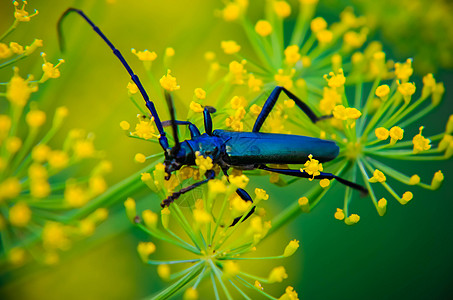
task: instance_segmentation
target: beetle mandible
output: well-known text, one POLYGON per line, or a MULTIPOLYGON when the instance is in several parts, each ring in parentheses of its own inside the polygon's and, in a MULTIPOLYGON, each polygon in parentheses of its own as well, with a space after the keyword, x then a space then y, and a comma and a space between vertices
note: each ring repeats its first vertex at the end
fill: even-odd
MULTIPOLYGON (((125 68, 138 88, 140 92, 160 134, 159 142, 165 153, 164 165, 168 180, 172 172, 179 170, 184 166, 191 166, 195 165, 196 152, 212 159, 213 164, 218 164, 228 178, 228 169, 232 166, 246 170, 259 169, 295 177, 308 178, 313 177, 306 172, 295 169, 283 169, 268 167, 267 164, 304 164, 312 155, 320 162, 326 162, 335 159, 339 153, 339 148, 335 142, 311 137, 297 135, 264 133, 259 131, 283 91, 308 117, 313 123, 333 116, 329 115, 318 117, 303 101, 285 88, 280 86, 275 87, 265 103, 254 125, 252 132, 235 132, 223 130, 213 130, 211 113, 216 112, 214 108, 206 106, 203 110, 205 133, 201 134, 198 128, 190 122, 176 120, 171 95, 165 90, 165 95, 170 111, 171 120, 162 122, 153 103, 146 92, 138 77, 133 71, 122 55, 96 25, 87 17, 83 11, 75 8, 68 8, 58 20, 58 34, 62 43, 61 24, 63 20, 69 13, 74 12, 81 16, 106 43, 125 68), (176 126, 188 126, 191 135, 191 139, 180 142, 178 136, 176 126), (174 146, 170 147, 164 128, 171 125, 174 138, 174 146)), ((213 179, 216 173, 212 170, 208 170, 205 175, 206 179, 181 189, 169 196, 161 203, 161 207, 166 207, 183 194, 213 179)), ((314 179, 334 179, 347 186, 367 194, 368 190, 360 185, 337 176, 331 173, 320 172, 314 179)), ((238 188, 236 192, 244 201, 252 201, 251 197, 245 190, 238 188)), ((254 206, 245 219, 254 212, 254 206)), ((239 221, 240 217, 235 219, 232 225, 239 221)))

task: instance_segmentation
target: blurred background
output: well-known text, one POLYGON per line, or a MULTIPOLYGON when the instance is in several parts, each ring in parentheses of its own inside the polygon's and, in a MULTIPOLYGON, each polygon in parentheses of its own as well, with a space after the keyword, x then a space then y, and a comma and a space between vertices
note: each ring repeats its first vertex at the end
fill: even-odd
MULTIPOLYGON (((51 62, 56 63, 59 57, 67 61, 61 67, 61 77, 45 84, 35 96, 40 99, 40 108, 48 110, 64 104, 71 112, 59 137, 61 142, 65 137, 63 133, 72 128, 82 128, 96 135, 95 145, 113 162, 114 169, 108 180, 113 183, 142 168, 132 161, 136 152, 151 154, 160 151, 153 144, 127 138, 118 125, 122 121, 135 122, 137 111, 127 98, 128 75, 109 49, 84 21, 75 15, 67 17, 64 23, 66 53, 59 53, 56 35, 56 22, 68 6, 83 9, 123 54, 138 75, 145 78, 143 65, 131 54, 130 49, 155 51, 162 57, 166 47, 174 47, 176 54, 172 63, 172 71, 181 86, 176 103, 177 110, 185 113, 195 88, 204 85, 208 66, 202 57, 207 50, 220 51, 220 41, 234 39, 241 45, 245 38, 239 26, 222 20, 215 15, 215 11, 223 8, 223 2, 202 0, 144 1, 106 0, 92 1, 58 1, 30 0, 26 10, 38 9, 40 13, 32 22, 22 24, 9 38, 29 45, 35 38, 43 39, 45 52, 51 62)), ((332 217, 343 200, 343 190, 340 186, 311 213, 302 215, 277 233, 263 245, 279 253, 289 238, 301 240, 301 251, 284 261, 290 278, 272 290, 281 291, 288 285, 294 286, 301 299, 449 299, 453 294, 453 219, 453 165, 451 161, 412 165, 413 170, 400 163, 408 174, 417 173, 427 182, 440 167, 446 178, 442 188, 434 192, 414 188, 414 201, 405 206, 389 201, 387 216, 379 217, 368 198, 356 200, 352 209, 362 217, 357 226, 346 226, 332 217)), ((1 273, 0 299, 140 299, 166 286, 158 277, 154 267, 142 264, 136 252, 137 241, 148 239, 145 234, 130 226, 121 201, 111 209, 111 217, 94 236, 71 249, 58 266, 46 267, 35 265, 13 272, 1 273)), ((453 47, 451 5, 444 1, 411 1, 411 6, 396 5, 391 1, 321 1, 316 14, 334 22, 346 6, 353 6, 357 14, 370 16, 375 27, 371 36, 383 42, 388 57, 400 62, 414 56, 415 81, 419 82, 426 71, 435 71, 436 80, 445 82, 446 91, 443 102, 424 122, 426 136, 444 131, 445 122, 453 111, 453 76, 451 56, 453 47)), ((309 182, 300 182, 284 188, 269 185, 268 178, 252 178, 249 188, 265 187, 277 212, 289 204, 285 199, 300 198, 310 186, 309 182)), ((0 6, 0 30, 6 30, 13 21, 13 7, 10 1, 1 1, 0 6)), ((36 52, 32 57, 18 64, 22 73, 40 74, 42 60, 36 52)), ((263 1, 251 1, 248 13, 253 21, 263 15, 263 1)), ((159 201, 145 189, 140 196, 145 196, 139 208, 157 207, 159 201)), ((10 69, 0 71, 2 81, 13 76, 10 69)), ((164 120, 168 117, 166 109, 157 107, 164 120)), ((153 68, 162 71, 158 78, 165 73, 158 62, 153 68)), ((294 6, 297 1, 288 1, 294 6)))

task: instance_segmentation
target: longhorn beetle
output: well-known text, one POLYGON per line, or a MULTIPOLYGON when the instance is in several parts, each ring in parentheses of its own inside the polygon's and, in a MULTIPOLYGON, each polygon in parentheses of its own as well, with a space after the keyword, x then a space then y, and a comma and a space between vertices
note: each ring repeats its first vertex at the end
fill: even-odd
MULTIPOLYGON (((176 120, 171 95, 165 90, 165 96, 172 120, 161 122, 153 102, 149 98, 137 75, 133 71, 121 54, 94 23, 81 10, 74 8, 68 8, 58 20, 58 32, 61 50, 63 49, 62 30, 61 25, 63 20, 69 13, 74 12, 80 15, 105 42, 121 62, 138 88, 155 123, 160 135, 159 142, 165 153, 164 163, 167 181, 170 177, 171 173, 186 165, 195 165, 196 151, 205 157, 209 156, 214 164, 218 164, 227 178, 229 168, 233 166, 246 170, 260 169, 286 175, 304 178, 312 178, 307 172, 293 169, 281 169, 269 167, 266 164, 304 164, 308 159, 310 154, 321 162, 331 161, 339 155, 339 148, 334 142, 317 138, 295 135, 266 133, 260 132, 261 127, 273 108, 282 91, 304 112, 313 123, 333 116, 331 115, 317 117, 313 111, 303 102, 284 87, 276 86, 267 99, 254 125, 252 132, 236 132, 221 130, 213 130, 211 115, 216 110, 211 107, 205 107, 203 112, 205 133, 201 134, 198 128, 190 122, 176 120), (177 133, 177 126, 188 126, 191 135, 191 139, 180 142, 177 133), (175 144, 170 148, 164 129, 165 126, 171 126, 175 144)), ((207 182, 215 177, 215 173, 212 169, 205 173, 206 179, 202 180, 173 193, 161 203, 161 207, 166 207, 183 194, 207 182)), ((367 194, 368 190, 362 186, 329 173, 322 172, 314 179, 334 179, 347 186, 367 194)), ((238 188, 236 192, 244 201, 252 201, 251 197, 245 190, 238 188)), ((254 207, 244 219, 246 219, 254 212, 254 207)), ((239 217, 234 220, 233 225, 239 221, 239 217)))

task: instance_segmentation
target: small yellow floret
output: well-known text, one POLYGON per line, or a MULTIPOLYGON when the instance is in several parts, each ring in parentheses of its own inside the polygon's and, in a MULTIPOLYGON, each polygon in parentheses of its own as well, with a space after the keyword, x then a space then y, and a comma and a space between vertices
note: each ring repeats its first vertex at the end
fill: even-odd
POLYGON ((14 18, 15 16, 16 21, 21 22, 26 22, 30 21, 30 19, 38 14, 39 12, 35 9, 33 14, 30 15, 26 10, 25 12, 25 6, 27 5, 27 1, 22 1, 23 3, 22 7, 20 9, 18 1, 13 1, 13 5, 15 6, 14 18))
POLYGON ((375 95, 379 97, 380 98, 385 101, 387 99, 390 92, 390 87, 388 85, 384 84, 376 88, 375 95))
POLYGON ((59 59, 59 60, 58 64, 54 66, 54 65, 46 60, 46 55, 45 53, 41 53, 41 55, 44 61, 44 64, 42 65, 42 69, 44 73, 40 81, 41 82, 43 82, 50 78, 59 78, 60 76, 60 71, 58 68, 61 64, 65 62, 64 59, 59 59))
POLYGON ((26 121, 29 126, 33 128, 35 128, 39 127, 43 125, 46 119, 46 115, 45 112, 38 110, 31 110, 26 116, 26 121))
POLYGON ((44 144, 38 144, 33 148, 31 153, 32 157, 33 160, 37 162, 43 162, 47 160, 49 155, 51 151, 50 147, 44 144))
POLYGON ((301 172, 305 172, 313 177, 309 178, 310 181, 314 179, 314 177, 320 175, 320 171, 323 171, 323 169, 322 165, 318 160, 314 159, 312 154, 311 154, 308 156, 309 160, 304 164, 304 168, 300 169, 301 172))
POLYGON ((401 198, 401 202, 402 204, 406 204, 407 203, 413 199, 413 193, 409 191, 408 191, 404 193, 401 198))
POLYGON ((121 121, 120 124, 121 129, 126 131, 127 130, 131 129, 130 128, 130 124, 126 121, 121 121))
POLYGON ((444 176, 440 169, 439 171, 438 170, 434 175, 431 184, 431 188, 434 189, 438 189, 441 185, 444 179, 444 176))
POLYGON ((170 266, 167 264, 162 264, 157 266, 157 272, 159 276, 162 280, 167 281, 170 279, 171 269, 170 271, 170 266))
POLYGON ((323 78, 328 82, 328 86, 334 88, 336 88, 343 87, 345 83, 346 79, 344 75, 343 69, 340 68, 338 71, 338 74, 333 73, 335 72, 330 72, 329 74, 330 78, 328 78, 328 75, 324 75, 323 78))
POLYGON ((292 65, 296 63, 300 60, 301 56, 299 53, 299 46, 295 45, 289 45, 284 51, 285 59, 287 64, 292 65))
POLYGON ((175 54, 175 52, 174 48, 170 47, 167 47, 165 50, 165 56, 168 57, 173 57, 175 54))
POLYGON ((236 43, 235 41, 231 40, 227 41, 221 41, 221 47, 223 50, 225 54, 234 54, 240 51, 241 47, 241 46, 236 43))
POLYGON ((400 84, 398 80, 398 86, 397 90, 402 94, 405 101, 405 102, 409 102, 411 98, 411 96, 415 93, 416 89, 415 84, 413 83, 408 82, 400 84))
POLYGON ((382 141, 388 139, 389 135, 389 130, 383 127, 380 127, 375 129, 375 134, 378 139, 382 141))
POLYGON ((147 61, 149 62, 153 61, 157 58, 157 54, 153 51, 153 53, 146 49, 143 51, 138 51, 138 52, 133 48, 132 47, 131 51, 133 54, 137 56, 139 60, 143 61, 147 61))
POLYGON ((390 144, 395 144, 398 140, 402 140, 403 139, 404 131, 401 127, 397 126, 395 126, 390 129, 389 134, 391 138, 390 144))
POLYGON ((195 300, 199 299, 198 291, 195 288, 191 287, 193 288, 189 288, 184 292, 183 299, 184 300, 195 300))
POLYGON ((194 94, 196 98, 202 100, 206 98, 206 91, 205 91, 201 88, 197 88, 194 90, 194 94))
POLYGON ((330 184, 330 180, 325 178, 325 179, 320 180, 320 182, 319 182, 321 187, 324 188, 328 187, 330 184))
POLYGON ((295 291, 293 287, 289 286, 285 289, 285 294, 284 294, 277 300, 299 300, 297 292, 295 291))
POLYGON ((422 125, 419 129, 419 134, 415 135, 413 139, 413 143, 414 147, 413 148, 413 152, 416 154, 422 151, 425 151, 430 149, 431 147, 430 143, 431 141, 423 136, 422 133, 423 127, 422 125))
POLYGON ((190 109, 195 112, 200 113, 204 111, 204 108, 201 106, 202 105, 196 102, 192 101, 191 102, 189 106, 190 109))
POLYGON ((288 257, 292 255, 296 252, 299 247, 299 241, 297 240, 293 240, 289 242, 289 243, 286 247, 283 255, 284 257, 288 257))
POLYGON ((209 193, 217 194, 218 193, 225 193, 227 188, 224 182, 220 180, 216 179, 212 180, 211 179, 208 183, 208 187, 209 193))
POLYGON ((244 189, 247 185, 249 181, 249 179, 246 175, 242 174, 237 176, 231 175, 229 178, 230 183, 236 186, 236 187, 244 189))
POLYGON ((272 26, 268 21, 264 20, 260 20, 256 23, 255 28, 255 30, 260 36, 265 37, 271 34, 273 29, 272 30, 272 26))
POLYGON ((385 215, 387 207, 387 200, 385 198, 381 198, 378 202, 378 206, 377 209, 380 216, 381 216, 385 215))
POLYGON ((291 13, 291 6, 285 1, 274 1, 273 3, 273 7, 275 14, 281 18, 285 18, 288 17, 291 13))
POLYGON ((223 270, 225 277, 230 278, 235 276, 239 274, 240 270, 239 264, 235 262, 231 261, 227 261, 223 266, 223 270))
POLYGON ((339 220, 343 220, 345 217, 345 213, 344 215, 343 209, 337 208, 337 209, 334 215, 335 219, 339 220))
POLYGON ((381 183, 386 181, 386 177, 381 171, 376 169, 373 174, 373 178, 372 176, 369 180, 369 182, 374 183, 379 182, 381 183))
POLYGON ((7 138, 6 143, 6 150, 10 153, 12 154, 17 152, 22 146, 22 140, 18 137, 12 136, 14 137, 11 137, 7 138))
POLYGON ((356 214, 351 214, 350 216, 345 219, 345 223, 348 225, 353 225, 359 222, 360 218, 360 216, 356 214))
POLYGON ((158 215, 150 210, 146 210, 142 212, 142 217, 145 224, 149 229, 155 229, 157 225, 158 217, 158 215))
POLYGON ((306 196, 302 197, 298 199, 298 203, 303 212, 308 212, 310 211, 309 200, 306 196))
POLYGON ((209 224, 212 220, 212 216, 204 209, 196 209, 194 210, 193 211, 193 216, 195 221, 198 225, 209 224))
POLYGON ((395 76, 399 79, 406 82, 413 73, 412 64, 412 59, 407 59, 405 63, 395 63, 395 76))
POLYGON ((142 261, 146 263, 148 260, 149 255, 155 252, 156 248, 156 246, 151 242, 140 242, 137 247, 137 250, 139 254, 142 261))
POLYGON ((288 276, 284 267, 283 266, 279 266, 274 268, 269 275, 268 280, 269 283, 282 282, 284 278, 285 279, 289 277, 288 276))
POLYGON ((48 161, 50 166, 55 169, 60 169, 64 168, 68 165, 69 161, 69 158, 67 153, 63 151, 59 150, 54 150, 49 153, 48 157, 48 161))
POLYGON ((415 175, 412 175, 409 181, 410 186, 411 185, 415 185, 419 183, 420 183, 420 178, 417 174, 413 174, 415 175))
POLYGON ((137 153, 134 157, 134 160, 139 163, 144 163, 146 161, 146 157, 145 155, 141 153, 137 153))
POLYGON ((198 151, 195 153, 196 157, 195 162, 197 166, 198 166, 200 170, 205 170, 203 171, 209 170, 213 168, 213 165, 212 158, 208 156, 206 157, 205 157, 199 153, 198 151))
POLYGON ((326 30, 322 30, 316 33, 316 37, 318 41, 321 46, 324 46, 330 43, 333 39, 333 35, 332 31, 325 29, 326 30))
POLYGON ((225 8, 221 11, 223 19, 226 21, 234 21, 238 19, 241 13, 241 8, 237 3, 233 3, 231 2, 227 4, 226 4, 225 8))
POLYGON ((132 82, 128 82, 127 87, 129 93, 132 94, 137 94, 135 93, 139 92, 138 86, 134 83, 132 82))
POLYGON ((264 189, 255 188, 255 194, 257 199, 264 200, 268 200, 269 198, 269 196, 264 189))
POLYGON ((310 24, 310 27, 313 33, 317 33, 327 28, 327 23, 324 18, 320 17, 317 17, 313 19, 310 24))
POLYGON ((12 206, 9 210, 9 221, 13 226, 20 227, 24 227, 28 224, 31 219, 32 212, 31 211, 27 204, 23 202, 19 202, 12 206))
POLYGON ((163 76, 160 80, 161 87, 168 91, 172 91, 179 90, 181 86, 177 85, 176 78, 171 75, 171 71, 169 68, 167 71, 167 74, 163 76))
POLYGON ((13 53, 10 48, 9 48, 7 44, 1 43, 0 44, 0 59, 4 59, 10 57, 12 54, 13 53))

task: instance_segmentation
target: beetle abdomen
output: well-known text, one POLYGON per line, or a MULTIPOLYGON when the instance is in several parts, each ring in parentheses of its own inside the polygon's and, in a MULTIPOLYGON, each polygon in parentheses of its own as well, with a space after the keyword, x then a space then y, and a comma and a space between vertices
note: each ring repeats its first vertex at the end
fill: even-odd
POLYGON ((303 164, 308 160, 308 156, 312 154, 314 158, 322 162, 329 161, 338 156, 339 148, 334 142, 310 137, 294 135, 253 132, 234 132, 219 130, 214 130, 213 135, 222 138, 225 142, 227 156, 223 158, 229 165, 272 164, 303 164))

